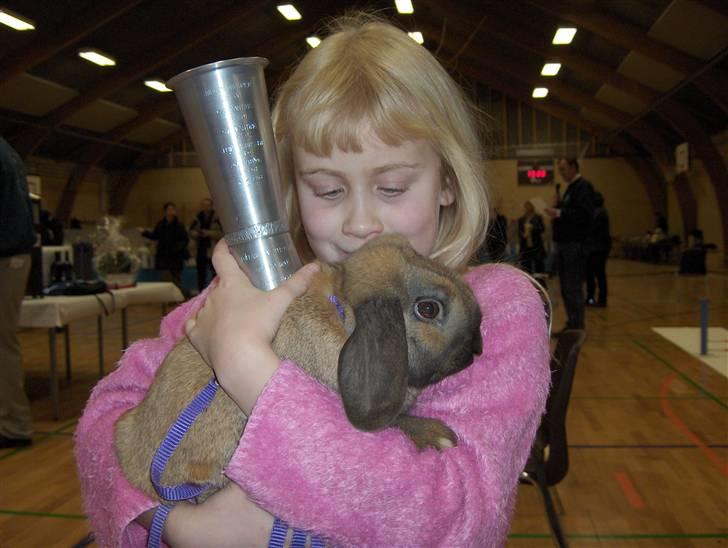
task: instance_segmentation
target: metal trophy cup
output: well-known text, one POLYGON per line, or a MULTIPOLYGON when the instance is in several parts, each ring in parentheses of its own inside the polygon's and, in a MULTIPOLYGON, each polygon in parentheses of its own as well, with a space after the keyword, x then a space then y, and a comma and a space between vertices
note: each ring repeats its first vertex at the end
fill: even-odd
POLYGON ((175 91, 225 234, 225 239, 239 265, 256 287, 266 290, 274 289, 302 266, 289 233, 263 70, 268 63, 265 58, 252 57, 226 60, 201 66, 181 73, 169 81, 168 85, 175 91))

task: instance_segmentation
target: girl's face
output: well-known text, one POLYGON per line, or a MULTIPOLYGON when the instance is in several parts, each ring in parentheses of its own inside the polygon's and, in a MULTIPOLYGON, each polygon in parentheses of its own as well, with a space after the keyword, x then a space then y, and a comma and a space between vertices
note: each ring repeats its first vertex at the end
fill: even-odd
POLYGON ((318 259, 327 263, 341 261, 371 239, 382 234, 396 233, 405 236, 416 251, 424 256, 429 256, 433 250, 438 230, 440 208, 452 204, 455 195, 441 174, 441 160, 427 140, 407 141, 398 146, 388 145, 371 135, 362 141, 362 152, 346 152, 335 148, 329 157, 316 156, 297 146, 294 150, 295 179, 303 226, 310 246, 318 259))

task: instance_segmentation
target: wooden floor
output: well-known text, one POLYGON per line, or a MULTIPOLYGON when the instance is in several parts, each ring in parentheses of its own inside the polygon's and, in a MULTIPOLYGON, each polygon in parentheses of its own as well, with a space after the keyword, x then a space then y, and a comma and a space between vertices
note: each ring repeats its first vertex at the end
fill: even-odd
MULTIPOLYGON (((705 277, 677 277, 671 268, 611 259, 608 266, 610 289, 609 308, 587 310, 588 338, 579 361, 568 422, 571 465, 566 479, 553 490, 563 506, 560 517, 571 546, 688 547, 728 546, 728 380, 650 329, 659 326, 698 326, 700 298, 710 299, 710 325, 728 327, 728 272, 714 272, 705 277)), ((58 421, 51 420, 48 375, 48 338, 45 331, 29 330, 20 334, 35 422, 35 443, 29 450, 0 450, 0 547, 71 546, 85 536, 88 527, 83 514, 72 455, 72 436, 77 418, 97 374, 96 323, 91 321, 72 324, 73 381, 63 381, 61 390, 62 418, 58 421)), ((522 486, 508 547, 552 547, 540 497, 534 487, 522 486)), ((160 308, 139 306, 129 310, 130 340, 155 335, 159 322, 160 308)), ((111 316, 105 323, 105 361, 107 372, 120 356, 120 318, 111 316)), ((555 329, 563 325, 563 309, 556 295, 555 329)), ((712 346, 728 350, 728 341, 711 341, 712 346)), ((62 340, 59 336, 59 360, 62 360, 62 340)))

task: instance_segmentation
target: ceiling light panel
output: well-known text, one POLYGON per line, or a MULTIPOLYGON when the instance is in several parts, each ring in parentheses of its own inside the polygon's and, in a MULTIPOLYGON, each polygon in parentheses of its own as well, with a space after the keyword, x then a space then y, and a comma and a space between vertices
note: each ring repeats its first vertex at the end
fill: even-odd
POLYGON ((0 23, 19 31, 35 30, 35 25, 33 21, 17 13, 5 8, 0 8, 0 23))
POLYGON ((291 4, 285 4, 283 5, 278 5, 277 8, 280 13, 288 20, 298 20, 302 19, 300 12, 291 4))
POLYGON ((577 31, 577 28, 567 28, 558 28, 556 32, 552 41, 553 45, 565 45, 571 43, 577 31))
POLYGON ((556 76, 560 70, 562 64, 558 63, 545 63, 541 71, 541 76, 556 76))
POLYGON ((144 83, 146 86, 159 92, 170 92, 174 90, 168 88, 164 82, 160 80, 145 80, 144 83))
POLYGON ((314 36, 306 37, 306 41, 311 48, 315 48, 319 45, 320 45, 321 41, 318 37, 314 36))
POLYGON ((424 43, 424 39, 422 33, 419 31, 415 31, 413 32, 408 32, 408 35, 419 44, 423 44, 424 43))
POLYGON ((545 98, 548 94, 548 88, 542 87, 537 87, 533 89, 532 96, 534 98, 545 98))
POLYGON ((398 13, 403 14, 413 14, 414 10, 411 0, 395 0, 396 10, 397 8, 398 13))
POLYGON ((95 49, 84 49, 79 51, 79 56, 86 60, 91 62, 100 66, 112 66, 116 65, 116 61, 108 55, 95 49))

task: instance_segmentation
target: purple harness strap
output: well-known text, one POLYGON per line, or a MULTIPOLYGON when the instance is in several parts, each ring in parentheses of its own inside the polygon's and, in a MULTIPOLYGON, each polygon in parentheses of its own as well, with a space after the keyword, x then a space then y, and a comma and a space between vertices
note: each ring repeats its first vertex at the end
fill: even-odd
MULTIPOLYGON (((198 417, 208 408, 219 388, 217 381, 213 378, 183 411, 167 432, 163 441, 153 457, 150 469, 150 475, 153 486, 161 498, 171 501, 189 500, 198 496, 208 489, 208 485, 190 483, 173 486, 161 486, 161 479, 164 471, 170 459, 183 439, 198 417)), ((163 504, 158 507, 154 516, 147 543, 148 548, 158 548, 160 544, 165 523, 173 505, 163 504)), ((342 321, 345 319, 345 310, 335 295, 331 295, 327 298, 335 307, 342 321)), ((294 539, 296 546, 300 541, 300 536, 296 537, 294 528, 294 539)), ((275 535, 275 527, 271 540, 275 535)))

